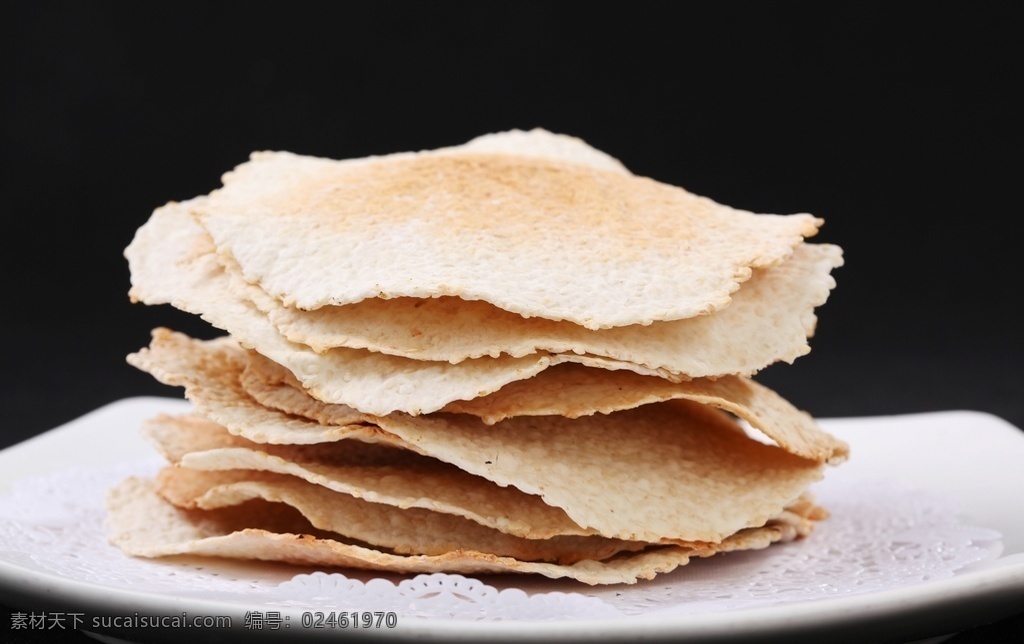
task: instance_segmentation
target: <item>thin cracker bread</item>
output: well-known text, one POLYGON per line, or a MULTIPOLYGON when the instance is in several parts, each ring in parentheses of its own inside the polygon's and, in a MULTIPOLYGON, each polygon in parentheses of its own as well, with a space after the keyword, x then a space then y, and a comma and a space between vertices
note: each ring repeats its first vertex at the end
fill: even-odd
POLYGON ((595 533, 574 523, 562 509, 547 505, 539 497, 527 494, 513 487, 500 487, 446 463, 404 450, 385 459, 379 453, 367 459, 368 446, 356 441, 339 441, 309 446, 259 444, 229 433, 226 428, 201 418, 160 416, 146 422, 143 431, 169 461, 191 469, 208 471, 245 470, 284 474, 354 497, 399 508, 419 508, 459 516, 499 531, 525 538, 540 539, 561 535, 586 535, 595 533))
MULTIPOLYGON (((252 347, 290 370, 314 397, 330 403, 345 404, 379 416, 394 411, 423 414, 435 411, 456 400, 469 400, 491 393, 512 382, 528 378, 558 363, 568 361, 613 369, 626 369, 678 379, 660 369, 651 370, 609 358, 572 352, 558 355, 532 354, 518 358, 505 355, 492 359, 477 358, 454 365, 447 362, 413 360, 355 349, 338 348, 319 355, 303 345, 285 340, 248 299, 239 297, 228 285, 230 280, 212 254, 198 226, 178 206, 169 206, 157 212, 140 231, 129 252, 133 265, 133 297, 152 303, 168 303, 199 314, 219 328, 227 330, 245 346, 252 347), (179 239, 177 245, 163 246, 169 239, 179 239), (190 237, 181 231, 191 229, 190 237)), ((700 360, 704 368, 692 368, 693 373, 718 372, 700 360)))
MULTIPOLYGON (((595 333, 575 324, 523 318, 482 302, 449 297, 421 299, 401 297, 384 302, 372 299, 346 307, 325 307, 311 313, 284 306, 241 278, 239 266, 224 252, 218 258, 233 280, 229 290, 248 298, 270 317, 291 341, 320 351, 337 346, 367 349, 424 360, 459 362, 463 359, 503 353, 518 357, 537 352, 586 354, 611 358, 678 376, 699 377, 732 373, 748 375, 777 360, 791 361, 808 351, 806 339, 814 330, 813 308, 823 304, 834 284, 828 272, 842 263, 841 250, 829 244, 796 247, 794 257, 779 266, 757 271, 728 308, 713 316, 701 316, 683 323, 635 325, 595 333)), ((203 208, 207 198, 160 208, 125 252, 132 266, 132 297, 152 303, 189 299, 188 287, 198 282, 185 275, 169 275, 166 267, 192 263, 202 253, 214 254, 217 250, 205 230, 188 220, 188 212, 203 208)), ((596 167, 617 167, 626 174, 621 164, 577 139, 536 131, 487 135, 450 151, 466 149, 501 151, 580 162, 596 167)), ((214 324, 231 331, 232 325, 216 322, 226 316, 210 311, 214 324)), ((208 277, 199 271, 199 283, 208 277)), ((309 160, 316 167, 322 162, 309 160)))
POLYGON ((585 559, 604 560, 622 552, 641 550, 653 544, 619 540, 593 536, 553 536, 549 538, 527 538, 511 535, 459 516, 417 507, 401 508, 392 505, 371 502, 287 475, 241 470, 204 471, 180 467, 168 467, 157 476, 157 492, 178 507, 208 509, 234 506, 256 499, 289 505, 299 511, 314 527, 400 554, 440 555, 457 550, 477 551, 521 560, 571 564, 585 559))
POLYGON ((809 215, 761 215, 733 209, 654 180, 556 159, 470 151, 461 153, 398 155, 343 162, 312 161, 289 153, 259 153, 224 176, 224 186, 190 207, 214 240, 219 253, 235 258, 246 280, 287 305, 312 310, 327 305, 349 304, 369 298, 457 296, 469 300, 483 300, 520 315, 570 321, 594 329, 705 315, 721 309, 754 268, 771 266, 785 259, 804 238, 814 235, 822 221, 809 215))
POLYGON ((589 145, 580 138, 550 132, 541 128, 535 128, 527 131, 513 130, 481 135, 464 144, 438 150, 438 153, 455 152, 453 153, 470 152, 501 153, 513 155, 536 156, 568 162, 578 163, 592 167, 628 174, 629 172, 619 160, 589 145))
POLYGON ((631 368, 651 372, 638 366, 585 355, 533 355, 520 358, 476 359, 458 363, 422 361, 341 347, 319 355, 306 346, 287 341, 250 300, 231 290, 230 280, 203 237, 201 230, 187 215, 182 204, 170 204, 157 210, 127 249, 133 284, 130 294, 133 300, 154 304, 170 304, 182 310, 195 313, 218 328, 228 331, 238 342, 287 367, 313 396, 330 403, 346 404, 368 413, 383 415, 397 410, 419 415, 436 411, 453 400, 469 399, 490 393, 510 382, 529 377, 559 362, 573 361, 610 368, 631 368), (164 243, 169 239, 178 239, 178 243, 164 243))
MULTIPOLYGON (((175 507, 157 496, 152 482, 131 477, 108 492, 106 525, 110 541, 131 556, 160 557, 185 554, 275 561, 307 565, 362 568, 403 573, 453 572, 470 574, 510 572, 539 574, 553 578, 570 578, 589 584, 635 583, 686 564, 693 557, 708 556, 721 551, 764 548, 774 542, 795 537, 797 532, 788 526, 767 526, 733 535, 723 543, 706 546, 699 550, 680 546, 664 546, 602 562, 587 560, 570 565, 518 561, 507 557, 457 551, 441 555, 404 556, 391 554, 310 534, 314 530, 277 533, 264 529, 243 527, 257 522, 249 518, 219 512, 188 511, 175 507)), ((266 517, 266 511, 261 509, 256 516, 266 517)))
MULTIPOLYGON (((846 443, 823 431, 809 414, 798 409, 776 393, 753 380, 732 376, 715 379, 699 379, 676 383, 627 371, 604 371, 575 364, 562 364, 542 372, 532 378, 513 382, 494 393, 468 401, 456 401, 444 406, 443 412, 473 414, 489 425, 518 416, 558 415, 573 418, 599 413, 605 414, 668 400, 688 400, 725 410, 748 422, 753 428, 791 453, 812 460, 837 464, 848 458, 849 448, 846 443)), ((325 425, 345 425, 366 418, 351 407, 324 403, 309 396, 287 370, 256 354, 252 353, 239 381, 247 393, 264 406, 307 418, 325 425)))
MULTIPOLYGON (((253 300, 288 340, 323 352, 335 347, 364 349, 421 360, 459 362, 466 359, 506 355, 520 357, 540 352, 589 354, 643 366, 660 373, 697 377, 754 373, 777 361, 791 362, 810 351, 807 341, 816 328, 815 307, 823 305, 835 283, 829 272, 843 263, 840 248, 827 244, 800 244, 785 262, 759 270, 734 294, 728 307, 711 315, 591 331, 570 322, 521 317, 482 301, 468 301, 456 297, 371 299, 345 306, 325 306, 311 312, 284 306, 272 297, 257 297, 253 300)), ((221 257, 227 271, 236 281, 234 290, 241 292, 246 288, 233 261, 221 257)))
MULTIPOLYGON (((630 410, 569 420, 551 416, 512 418, 490 427, 465 413, 415 417, 401 414, 375 418, 379 439, 452 464, 471 474, 542 497, 547 504, 562 508, 574 522, 608 537, 644 541, 668 539, 715 542, 743 528, 762 525, 821 476, 822 465, 750 439, 722 412, 686 401, 671 401, 630 410)), ((185 341, 169 333, 166 342, 134 355, 132 362, 168 384, 183 385, 200 414, 251 440, 282 443, 315 441, 316 432, 323 432, 322 442, 344 438, 349 429, 327 426, 263 407, 247 395, 238 380, 244 370, 245 350, 224 345, 185 341)))
MULTIPOLYGON (((573 361, 607 368, 632 370, 674 380, 730 373, 749 374, 776 360, 791 360, 807 351, 806 337, 814 331, 813 307, 823 302, 834 282, 827 272, 842 261, 835 246, 796 247, 795 260, 766 271, 777 278, 754 277, 746 290, 761 296, 739 295, 736 307, 680 325, 672 323, 613 330, 597 335, 573 324, 519 319, 524 324, 545 324, 552 335, 532 348, 564 351, 556 356, 539 355, 527 360, 475 360, 455 370, 438 361, 400 361, 364 351, 332 351, 321 357, 310 355, 306 344, 282 340, 251 305, 281 312, 279 304, 256 287, 237 278, 225 281, 223 269, 234 264, 229 256, 220 254, 220 269, 213 260, 215 247, 203 229, 190 220, 187 212, 205 207, 206 197, 183 204, 171 204, 157 211, 126 251, 132 270, 132 298, 150 303, 170 303, 199 315, 292 370, 314 396, 327 402, 348 404, 377 415, 397 411, 429 413, 454 400, 464 400, 493 391, 518 377, 528 377, 558 362, 573 361), (731 335, 744 337, 742 342, 728 341, 731 335)), ((536 131, 483 136, 476 143, 490 142, 493 149, 514 150, 520 157, 538 154, 600 166, 608 157, 577 140, 536 131)), ((519 356, 531 342, 516 338, 513 325, 498 324, 513 330, 513 337, 468 349, 469 354, 448 344, 425 356, 457 361, 468 355, 504 353, 519 356)), ((375 346, 358 340, 354 345, 413 355, 417 347, 402 349, 378 337, 375 346)), ((396 336, 423 336, 436 345, 436 333, 413 327, 396 336)), ((452 327, 477 328, 471 316, 452 327)), ((304 159, 313 168, 331 164, 322 160, 304 159)), ((487 305, 463 301, 469 312, 487 305)), ((325 348, 314 336, 304 338, 321 350, 325 348)), ((402 300, 393 303, 400 314, 402 300)), ((438 308, 434 301, 428 301, 427 308, 438 308)), ((373 309, 377 302, 364 303, 373 309)))

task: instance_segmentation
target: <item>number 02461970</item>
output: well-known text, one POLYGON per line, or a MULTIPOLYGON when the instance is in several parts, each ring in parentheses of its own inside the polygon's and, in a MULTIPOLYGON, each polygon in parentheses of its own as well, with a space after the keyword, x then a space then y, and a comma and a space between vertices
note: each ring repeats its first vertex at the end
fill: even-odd
POLYGON ((354 611, 320 612, 302 612, 302 627, 307 628, 375 629, 382 628, 396 628, 398 620, 397 613, 389 611, 354 611))

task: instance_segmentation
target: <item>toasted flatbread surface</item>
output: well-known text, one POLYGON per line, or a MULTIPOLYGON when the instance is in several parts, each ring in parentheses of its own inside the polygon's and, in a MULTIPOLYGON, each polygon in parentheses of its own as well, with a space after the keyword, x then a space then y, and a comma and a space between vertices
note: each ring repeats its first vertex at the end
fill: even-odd
POLYGON ((574 522, 608 537, 646 541, 675 540, 716 542, 743 528, 762 525, 822 475, 822 464, 752 440, 724 413, 691 401, 670 401, 619 412, 569 419, 559 416, 515 417, 490 426, 465 413, 415 417, 404 414, 364 418, 365 425, 332 426, 264 407, 248 395, 240 383, 248 353, 223 341, 197 342, 168 332, 147 350, 132 355, 132 362, 168 384, 182 385, 200 414, 253 441, 271 443, 313 443, 349 439, 377 440, 447 462, 470 474, 541 497, 549 505, 562 508, 574 522))
POLYGON ((132 478, 108 494, 110 540, 129 554, 148 557, 194 554, 405 572, 525 572, 595 583, 633 583, 717 552, 754 548, 807 535, 825 514, 806 493, 827 466, 846 459, 849 447, 819 429, 811 417, 749 378, 762 367, 804 355, 843 254, 836 245, 804 243, 823 222, 809 215, 764 215, 738 210, 629 172, 619 161, 577 139, 534 129, 487 135, 455 147, 339 161, 279 152, 259 152, 223 177, 223 187, 203 196, 158 208, 127 249, 133 301, 174 306, 199 315, 230 336, 203 342, 163 329, 127 361, 167 384, 184 387, 195 414, 151 419, 143 430, 170 463, 153 482, 132 478))
POLYGON ((529 131, 513 130, 482 135, 464 144, 439 150, 440 153, 451 152, 474 152, 497 153, 528 156, 536 156, 568 162, 580 163, 587 166, 629 174, 621 161, 591 146, 579 138, 535 128, 529 131))
POLYGON ((158 493, 178 507, 208 509, 235 506, 256 499, 289 505, 299 511, 314 527, 400 554, 440 555, 460 549, 516 558, 525 561, 541 561, 569 564, 588 559, 600 561, 620 553, 642 550, 654 544, 590 536, 560 535, 543 538, 526 538, 509 534, 462 517, 425 508, 402 508, 389 504, 375 503, 291 476, 265 472, 240 470, 203 471, 180 467, 170 467, 163 470, 157 478, 158 493))
POLYGON ((589 584, 635 583, 686 564, 693 557, 702 557, 729 550, 764 548, 774 542, 799 536, 793 526, 784 523, 743 531, 718 544, 703 544, 699 548, 669 545, 627 554, 604 561, 584 560, 568 565, 539 562, 526 562, 487 553, 457 550, 438 555, 398 555, 347 542, 318 531, 300 516, 262 505, 249 505, 210 511, 186 510, 176 507, 159 496, 152 481, 131 477, 111 490, 107 497, 107 529, 112 543, 133 556, 156 557, 188 554, 274 561, 311 565, 370 569, 409 573, 450 572, 473 573, 502 572, 534 573, 554 578, 571 578, 589 584))
POLYGON ((243 470, 285 474, 334 491, 377 503, 403 508, 422 508, 466 518, 481 525, 524 538, 540 539, 561 535, 594 535, 594 530, 581 527, 570 519, 563 510, 547 505, 539 497, 525 493, 513 487, 501 487, 449 464, 406 450, 352 440, 312 445, 280 445, 260 444, 232 434, 224 427, 197 417, 165 417, 147 421, 144 431, 169 462, 191 469, 208 471, 243 470))
MULTIPOLYGON (((208 238, 181 203, 159 209, 141 230, 127 252, 133 275, 132 297, 151 304, 167 303, 197 314, 278 363, 287 367, 313 396, 326 402, 346 404, 370 413, 430 413, 455 400, 468 400, 490 393, 511 382, 530 377, 557 363, 569 361, 660 376, 676 381, 694 377, 752 372, 775 360, 790 359, 806 351, 806 338, 814 326, 813 304, 826 297, 832 281, 827 270, 841 259, 836 248, 824 245, 814 250, 798 250, 792 260, 770 270, 774 276, 801 275, 818 286, 803 290, 803 307, 799 313, 785 312, 793 303, 788 291, 774 285, 774 278, 752 280, 751 289, 763 291, 762 296, 737 297, 735 304, 714 317, 592 332, 573 324, 522 319, 498 320, 502 339, 483 339, 484 350, 498 357, 461 359, 480 352, 480 348, 451 354, 453 361, 416 359, 358 348, 341 347, 318 353, 304 343, 289 341, 256 305, 273 308, 279 306, 257 287, 231 278, 217 257, 208 238), (538 324, 549 329, 548 340, 523 340, 527 328, 538 324), (537 351, 544 347, 563 353, 525 353, 523 347, 537 351)), ((443 314, 426 333, 408 319, 391 326, 393 341, 378 337, 371 348, 380 349, 379 343, 400 341, 403 336, 430 335, 426 342, 443 342, 443 314)), ((383 307, 394 303, 392 319, 399 319, 410 307, 410 300, 374 301, 356 306, 383 307)), ((444 309, 452 300, 427 300, 426 310, 444 309)), ((485 304, 461 302, 474 310, 497 310, 485 304)), ((471 331, 477 326, 462 317, 467 329, 466 337, 487 332, 471 331)))
POLYGON ((550 366, 554 359, 550 356, 537 354, 523 357, 466 361, 457 365, 446 362, 426 362, 362 350, 339 348, 319 355, 308 347, 286 340, 251 300, 233 291, 227 275, 182 204, 170 204, 157 211, 141 229, 126 252, 133 277, 132 298, 150 304, 170 304, 182 310, 199 315, 214 326, 227 331, 244 346, 252 348, 291 371, 313 395, 328 402, 347 404, 369 413, 384 414, 398 410, 410 413, 428 413, 439 409, 452 400, 473 398, 496 390, 509 382, 532 375, 550 366), (169 239, 181 239, 182 243, 164 244, 169 239))
POLYGON ((809 215, 760 215, 727 207, 672 186, 620 172, 552 158, 468 151, 442 154, 425 153, 334 162, 283 153, 259 153, 224 177, 224 187, 189 205, 222 253, 236 260, 245 279, 287 305, 309 310, 373 298, 457 296, 469 300, 483 300, 520 315, 569 321, 593 329, 707 315, 727 305, 733 292, 752 275, 750 270, 782 262, 803 239, 815 234, 821 221, 809 215))
MULTIPOLYGON (((839 247, 827 244, 802 244, 783 263, 758 271, 734 294, 728 307, 712 315, 591 331, 575 323, 519 316, 482 301, 468 301, 457 297, 372 299, 345 306, 325 306, 311 312, 285 306, 270 296, 253 301, 288 339, 321 352, 337 347, 363 349, 422 360, 458 362, 475 357, 508 355, 516 358, 539 352, 588 354, 636 364, 666 373, 697 377, 730 374, 751 374, 776 361, 790 362, 809 351, 807 340, 813 334, 816 320, 813 310, 825 302, 835 283, 829 272, 843 262, 839 247)), ((221 259, 229 275, 238 270, 233 261, 221 259)), ((245 286, 239 282, 234 290, 244 292, 245 286)))
MULTIPOLYGON (((573 418, 599 413, 605 414, 668 400, 688 400, 722 409, 748 422, 750 426, 791 453, 812 460, 837 464, 846 459, 850 450, 847 444, 822 430, 810 415, 796 408, 772 390, 746 378, 727 376, 712 380, 703 378, 676 383, 623 370, 609 371, 569 363, 552 367, 531 378, 510 383, 496 392, 476 399, 449 403, 441 411, 474 415, 489 425, 514 417, 555 415, 573 418)), ((325 403, 309 396, 287 370, 255 353, 251 353, 240 378, 241 387, 255 400, 266 407, 313 420, 325 425, 348 425, 366 417, 351 407, 325 403)))

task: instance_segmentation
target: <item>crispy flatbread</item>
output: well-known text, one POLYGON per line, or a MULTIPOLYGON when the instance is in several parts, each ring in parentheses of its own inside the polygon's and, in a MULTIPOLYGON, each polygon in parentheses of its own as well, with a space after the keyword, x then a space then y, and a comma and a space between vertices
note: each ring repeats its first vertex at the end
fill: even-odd
POLYGON ((516 130, 481 135, 464 144, 438 150, 442 154, 450 151, 455 153, 470 152, 499 153, 513 155, 536 156, 568 162, 580 163, 592 167, 628 174, 629 172, 619 160, 589 145, 579 138, 550 132, 540 128, 536 128, 528 131, 516 130))
MULTIPOLYGON (((520 357, 540 352, 590 354, 646 367, 660 373, 696 377, 753 373, 776 361, 790 362, 810 351, 807 340, 814 332, 816 320, 813 310, 824 303, 835 283, 829 272, 843 262, 840 248, 829 244, 802 244, 795 249, 792 257, 777 265, 759 270, 733 295, 730 305, 715 314, 646 325, 633 325, 593 331, 569 322, 523 317, 481 301, 468 301, 457 297, 372 299, 345 306, 325 306, 311 312, 284 306, 272 297, 253 297, 253 301, 289 340, 323 352, 335 347, 364 349, 421 360, 459 362, 468 358, 509 356, 520 357)), ((235 279, 233 291, 250 294, 233 260, 221 257, 227 273, 235 279)))
POLYGON ((393 505, 371 502, 287 475, 245 470, 202 471, 181 467, 170 467, 163 470, 157 478, 157 490, 163 497, 178 507, 208 509, 235 506, 256 499, 289 505, 299 511, 314 527, 400 554, 442 555, 455 550, 477 551, 521 560, 570 564, 587 559, 601 561, 620 553, 642 550, 653 544, 589 536, 561 535, 544 538, 526 538, 505 533, 456 515, 438 512, 424 508, 400 508, 393 505))
POLYGON ((308 565, 362 568, 404 573, 455 572, 472 574, 508 572, 534 573, 553 578, 572 578, 588 584, 634 583, 687 564, 689 559, 731 550, 764 548, 774 542, 797 537, 797 532, 791 525, 781 524, 743 531, 718 544, 706 545, 698 549, 679 546, 661 546, 600 562, 587 559, 571 565, 519 561, 512 558, 459 550, 440 555, 396 555, 314 534, 316 530, 300 517, 278 516, 266 506, 242 506, 215 511, 183 510, 160 498, 151 481, 131 477, 109 492, 107 498, 108 517, 106 523, 110 540, 128 554, 145 557, 159 557, 185 554, 276 561, 308 565), (275 522, 282 531, 250 526, 275 522))
MULTIPOLYGON (((326 402, 345 404, 379 416, 394 411, 429 414, 456 400, 469 400, 498 390, 508 383, 530 377, 557 363, 572 362, 613 369, 625 369, 678 381, 700 376, 752 372, 777 359, 789 359, 806 350, 806 334, 813 329, 813 307, 805 309, 802 316, 790 316, 789 332, 773 330, 787 328, 785 323, 768 312, 780 310, 761 302, 740 318, 745 321, 734 329, 696 321, 690 325, 704 330, 724 348, 690 354, 670 351, 664 335, 651 341, 644 340, 644 327, 637 327, 632 340, 622 336, 610 344, 549 343, 552 348, 566 349, 565 354, 533 353, 517 357, 500 352, 498 357, 469 359, 454 365, 447 361, 414 360, 360 349, 338 348, 318 354, 302 343, 288 341, 252 302, 263 301, 265 306, 275 306, 264 292, 239 280, 233 283, 216 257, 208 238, 179 203, 160 208, 140 231, 127 251, 133 275, 132 298, 152 304, 168 303, 198 315, 279 364, 286 366, 313 396, 326 402), (758 328, 755 319, 773 323, 758 328), (671 370, 683 368, 691 372, 684 375, 671 370), (728 347, 755 347, 754 351, 728 347), (587 353, 588 348, 606 355, 587 353), (675 355, 678 359, 659 357, 675 355)), ((832 281, 826 269, 840 257, 824 245, 820 251, 798 251, 797 261, 771 270, 816 275, 824 298, 832 281), (802 255, 818 256, 814 262, 801 261, 802 255)), ((595 335, 569 323, 542 323, 576 329, 580 333, 595 335)), ((628 336, 627 329, 611 329, 605 335, 628 336)), ((661 324, 661 328, 687 326, 686 322, 661 324)))
MULTIPOLYGON (((382 415, 396 410, 419 415, 436 411, 452 400, 469 399, 490 393, 510 382, 529 377, 559 362, 573 361, 605 368, 626 368, 653 373, 642 366, 592 356, 572 354, 555 355, 537 354, 516 358, 507 356, 469 360, 458 363, 421 361, 362 350, 339 348, 320 354, 303 345, 287 341, 252 301, 231 290, 229 279, 195 223, 186 214, 183 204, 170 204, 156 211, 126 251, 133 278, 132 299, 150 304, 168 304, 198 315, 216 327, 227 331, 244 346, 252 348, 293 372, 310 394, 327 402, 350 405, 365 412, 382 415)), ((263 293, 253 287, 255 298, 263 293)))
POLYGON ((223 186, 208 195, 158 208, 125 251, 132 275, 131 300, 170 305, 199 315, 231 336, 206 342, 157 328, 150 346, 127 359, 165 384, 183 386, 196 415, 152 418, 143 430, 171 464, 152 481, 131 478, 108 494, 110 540, 131 555, 151 557, 191 554, 404 572, 521 572, 598 583, 634 583, 720 551, 757 548, 807 535, 825 514, 805 492, 827 466, 844 460, 849 449, 776 394, 748 378, 765 366, 804 355, 843 252, 831 244, 805 244, 823 222, 810 215, 761 215, 728 207, 630 172, 617 160, 575 138, 534 130, 487 135, 455 147, 339 161, 278 152, 259 152, 223 177, 223 186))
MULTIPOLYGON (((559 416, 519 417, 488 426, 466 413, 415 417, 401 414, 366 419, 378 428, 372 439, 419 452, 504 486, 513 486, 563 510, 576 523, 608 537, 644 541, 676 540, 716 542, 746 527, 762 525, 822 476, 822 465, 748 438, 725 413, 691 401, 669 401, 606 415, 600 414, 570 420, 559 416)), ((131 362, 166 383, 184 386, 199 414, 252 441, 274 443, 326 442, 365 435, 365 426, 329 426, 264 407, 249 396, 240 383, 248 352, 223 342, 206 343, 186 340, 178 334, 157 335, 151 348, 132 355, 131 362)))
MULTIPOLYGON (((475 415, 489 426, 512 417, 556 415, 572 418, 599 413, 605 414, 668 400, 688 400, 725 410, 748 422, 752 428, 793 454, 816 461, 837 464, 848 458, 849 448, 846 443, 823 431, 809 414, 799 410, 772 390, 746 378, 727 376, 712 380, 705 378, 676 383, 627 371, 607 371, 574 364, 563 364, 552 367, 529 379, 516 381, 491 394, 468 401, 454 401, 440 411, 475 415)), ((239 381, 247 393, 264 406, 314 420, 324 425, 344 425, 360 422, 367 417, 349 406, 324 403, 309 396, 287 370, 253 352, 239 381)))
POLYGON ((401 508, 422 508, 466 518, 481 525, 524 538, 540 539, 561 535, 586 535, 595 533, 573 522, 561 509, 547 505, 539 497, 525 493, 513 487, 500 487, 451 465, 413 452, 352 440, 312 445, 273 445, 256 443, 232 434, 217 424, 192 416, 176 417, 164 416, 147 421, 143 430, 169 462, 195 470, 218 471, 239 469, 284 474, 354 497, 401 508))
POLYGON ((309 310, 373 298, 457 296, 469 300, 483 300, 522 316, 564 320, 595 329, 707 315, 727 306, 732 293, 751 276, 751 269, 772 266, 789 257, 794 247, 816 232, 822 221, 809 215, 761 215, 734 209, 650 179, 551 158, 467 151, 460 153, 418 153, 339 162, 307 159, 290 153, 258 153, 224 177, 224 186, 189 207, 212 237, 219 253, 235 259, 245 278, 285 304, 309 310))

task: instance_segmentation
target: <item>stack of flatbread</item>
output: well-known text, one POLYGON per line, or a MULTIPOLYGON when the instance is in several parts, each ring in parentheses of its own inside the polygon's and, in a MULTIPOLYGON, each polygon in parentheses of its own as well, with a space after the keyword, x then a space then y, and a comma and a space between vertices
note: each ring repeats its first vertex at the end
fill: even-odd
POLYGON ((222 187, 208 195, 158 208, 128 247, 133 300, 174 306, 200 316, 229 335, 203 342, 163 328, 129 362, 167 384, 184 387, 194 415, 155 418, 143 429, 170 463, 155 480, 130 479, 109 493, 111 541, 135 556, 197 554, 405 572, 524 572, 596 583, 632 583, 717 552, 759 548, 804 536, 825 513, 807 494, 808 487, 847 455, 847 445, 823 432, 810 417, 749 377, 771 363, 802 356, 843 256, 836 245, 806 243, 822 222, 809 215, 763 215, 737 210, 627 171, 618 161, 576 139, 539 130, 488 135, 457 147, 344 161, 262 152, 224 176, 222 187))

